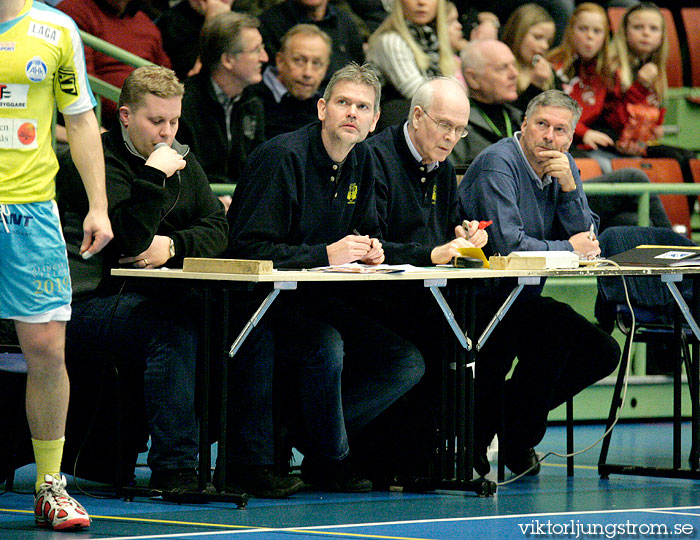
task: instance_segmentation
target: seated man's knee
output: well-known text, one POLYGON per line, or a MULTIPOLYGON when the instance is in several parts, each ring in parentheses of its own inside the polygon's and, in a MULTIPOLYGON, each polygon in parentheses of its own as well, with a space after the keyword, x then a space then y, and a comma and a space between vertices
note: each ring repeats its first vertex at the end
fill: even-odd
POLYGON ((404 353, 397 363, 397 369, 396 378, 402 381, 404 387, 408 389, 416 385, 424 375, 425 371, 425 362, 419 350, 414 346, 407 343, 405 347, 404 353))
POLYGON ((344 352, 344 345, 343 340, 339 332, 329 325, 322 324, 317 326, 311 331, 305 331, 293 337, 296 342, 287 351, 281 350, 287 361, 308 368, 314 368, 333 369, 342 372, 344 352))
POLYGON ((619 363, 621 352, 620 346, 612 336, 606 333, 601 331, 601 338, 598 344, 595 345, 595 355, 598 359, 598 373, 599 379, 610 375, 617 367, 619 363))
POLYGON ((627 175, 628 180, 627 181, 631 183, 649 183, 650 180, 646 173, 641 170, 634 168, 627 168, 623 170, 627 175))

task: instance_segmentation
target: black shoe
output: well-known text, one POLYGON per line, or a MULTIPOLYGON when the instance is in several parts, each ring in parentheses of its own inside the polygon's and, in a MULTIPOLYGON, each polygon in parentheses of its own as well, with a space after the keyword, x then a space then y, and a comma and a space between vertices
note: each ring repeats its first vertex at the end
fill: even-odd
POLYGON ((302 477, 305 483, 310 484, 316 489, 324 491, 336 492, 362 493, 371 491, 373 486, 371 481, 365 478, 360 474, 355 471, 347 458, 340 461, 330 461, 305 457, 302 463, 302 477))
POLYGON ((279 476, 274 474, 272 468, 261 466, 244 466, 236 469, 231 479, 227 479, 227 486, 222 489, 218 486, 220 492, 247 493, 256 497, 263 498, 282 498, 287 497, 301 490, 305 487, 303 481, 297 476, 279 476))
POLYGON ((198 482, 197 473, 194 468, 188 468, 184 469, 175 469, 153 470, 149 482, 149 488, 158 491, 198 491, 198 482))
POLYGON ((536 476, 540 471, 540 465, 539 460, 535 451, 533 448, 521 448, 517 449, 508 449, 504 457, 505 466, 512 472, 517 475, 524 474, 528 476, 536 476))
POLYGON ((476 451, 473 458, 473 467, 474 469, 480 477, 485 477, 490 471, 490 464, 488 460, 486 451, 482 452, 476 451))

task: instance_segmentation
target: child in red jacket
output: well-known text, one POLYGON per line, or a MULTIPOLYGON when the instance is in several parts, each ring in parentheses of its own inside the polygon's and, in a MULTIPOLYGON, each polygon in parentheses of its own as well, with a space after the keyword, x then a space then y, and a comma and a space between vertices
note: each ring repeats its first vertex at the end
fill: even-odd
POLYGON ((594 127, 602 117, 607 94, 613 83, 613 76, 610 70, 610 47, 608 18, 604 9, 597 4, 587 2, 579 5, 574 12, 565 30, 562 44, 548 54, 548 59, 554 68, 564 91, 578 102, 583 111, 574 133, 574 141, 579 148, 588 150, 603 147, 613 147, 615 143, 610 135, 594 127))

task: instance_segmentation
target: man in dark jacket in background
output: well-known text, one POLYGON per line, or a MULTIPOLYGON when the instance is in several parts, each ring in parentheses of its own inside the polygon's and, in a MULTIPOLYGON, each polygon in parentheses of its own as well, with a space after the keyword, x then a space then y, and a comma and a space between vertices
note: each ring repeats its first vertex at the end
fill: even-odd
MULTIPOLYGON (((230 12, 221 14, 206 22, 202 31, 200 50, 202 69, 200 73, 186 81, 182 113, 181 140, 192 147, 211 183, 236 183, 250 152, 264 140, 264 113, 262 103, 249 86, 262 80, 261 72, 262 66, 268 59, 258 27, 258 20, 246 15, 230 12)), ((231 197, 225 197, 221 199, 227 208, 231 197)))
MULTIPOLYGON (((134 400, 144 399, 151 441, 148 463, 152 470, 150 487, 162 491, 197 488, 198 435, 194 404, 195 361, 197 352, 199 299, 186 289, 177 289, 172 285, 142 287, 111 277, 111 268, 156 268, 181 265, 184 257, 214 257, 224 252, 228 229, 223 208, 210 188, 203 170, 188 148, 175 141, 184 88, 172 71, 166 68, 151 66, 136 69, 126 80, 120 97, 119 124, 103 135, 109 208, 115 239, 103 256, 84 261, 76 252, 69 252, 74 290, 73 317, 67 329, 68 346, 86 350, 107 350, 128 368, 135 362, 143 362, 144 396, 133 396, 134 400)), ((67 238, 73 232, 82 236, 81 228, 75 226, 73 215, 82 215, 86 199, 74 189, 77 177, 73 164, 68 162, 59 175, 60 199, 64 209, 67 238)))
POLYGON ((361 63, 364 59, 363 40, 357 27, 350 15, 343 10, 338 8, 327 0, 287 0, 272 7, 260 15, 261 27, 261 33, 270 55, 275 55, 280 49, 280 38, 292 27, 300 23, 314 24, 329 35, 332 40, 332 48, 329 68, 323 81, 322 88, 328 83, 333 73, 350 62, 361 63))
POLYGON ((331 47, 331 40, 327 34, 314 25, 302 24, 293 27, 282 37, 280 50, 275 57, 275 66, 269 65, 263 73, 262 82, 254 88, 264 104, 265 116, 265 132, 267 140, 282 133, 294 131, 317 120, 317 102, 321 96, 319 89, 328 69, 331 47))

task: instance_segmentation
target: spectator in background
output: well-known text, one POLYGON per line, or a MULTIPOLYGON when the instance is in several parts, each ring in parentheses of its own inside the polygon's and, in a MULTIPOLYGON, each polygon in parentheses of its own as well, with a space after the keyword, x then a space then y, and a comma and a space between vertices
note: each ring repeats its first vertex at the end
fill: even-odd
POLYGON ((463 33, 463 27, 459 19, 459 14, 454 3, 448 0, 447 5, 447 23, 451 48, 452 48, 454 54, 456 69, 455 76, 460 82, 465 83, 461 72, 461 65, 460 52, 468 42, 463 33))
POLYGON ((201 29, 206 21, 221 13, 230 11, 233 0, 181 0, 179 3, 163 12, 156 22, 162 34, 164 48, 172 63, 172 67, 179 79, 184 81, 188 76, 195 74, 197 61, 199 54, 199 40, 201 29))
POLYGON ((379 72, 384 80, 382 114, 378 127, 380 131, 387 127, 402 123, 408 116, 411 100, 418 87, 429 79, 438 76, 453 76, 457 70, 448 30, 446 0, 396 0, 391 13, 369 39, 367 54, 367 59, 379 72))
POLYGON ((289 29, 297 24, 303 23, 314 24, 329 35, 332 41, 332 49, 329 68, 322 83, 322 88, 326 85, 332 74, 350 62, 362 63, 364 59, 363 40, 352 18, 345 12, 337 8, 327 0, 287 0, 269 9, 260 16, 260 31, 270 55, 275 55, 280 49, 280 39, 289 29))
POLYGON ((515 57, 508 46, 498 40, 482 40, 467 43, 462 52, 462 64, 463 76, 467 85, 471 106, 468 126, 469 136, 458 141, 449 159, 458 170, 465 171, 478 154, 487 147, 505 137, 511 137, 522 121, 522 113, 511 104, 517 99, 517 78, 518 74, 515 57))
POLYGON ((536 4, 524 4, 513 12, 504 26, 502 34, 502 41, 509 46, 517 61, 518 75, 517 88, 519 97, 515 104, 523 112, 527 104, 532 98, 544 90, 550 89, 555 86, 554 73, 551 66, 544 57, 551 47, 555 32, 555 24, 549 13, 543 8, 536 4))
MULTIPOLYGON (((264 117, 263 104, 249 86, 260 82, 262 66, 268 60, 256 18, 228 11, 206 22, 202 31, 200 46, 202 71, 186 81, 181 122, 181 140, 193 147, 211 183, 236 183, 249 153, 264 140, 264 117)), ((222 195, 221 199, 227 209, 231 197, 222 195)))
MULTIPOLYGON (((388 17, 372 35, 369 40, 367 58, 380 72, 386 80, 383 91, 385 100, 400 98, 409 101, 419 86, 430 78, 437 76, 453 76, 456 70, 447 23, 447 15, 446 0, 396 0, 392 11, 388 17)), ((408 109, 407 103, 405 114, 401 115, 401 121, 407 117, 408 109)))
MULTIPOLYGON (((147 15, 139 10, 138 2, 130 0, 63 0, 57 7, 74 19, 80 29, 94 36, 104 40, 155 64, 170 67, 171 63, 163 48, 160 31, 147 15)), ((106 54, 98 52, 89 47, 85 47, 85 56, 88 73, 120 88, 126 78, 134 69, 106 54)), ((109 127, 117 122, 117 108, 114 102, 102 99, 102 125, 109 127)))
POLYGON ((265 116, 265 135, 268 140, 277 135, 295 130, 317 120, 317 102, 320 97, 319 88, 328 68, 331 50, 331 40, 327 34, 314 25, 302 24, 293 27, 282 37, 280 51, 275 55, 276 67, 269 66, 264 70, 262 83, 254 87, 264 106, 265 116))
MULTIPOLYGON (((517 74, 515 57, 505 43, 495 41, 469 42, 463 51, 463 69, 469 92, 472 107, 469 122, 469 137, 458 142, 451 157, 454 165, 463 170, 467 168, 481 151, 502 139, 512 137, 522 121, 522 112, 511 105, 517 98, 516 84, 517 74)), ((588 200, 591 209, 600 216, 600 230, 612 225, 631 225, 637 223, 638 199, 634 196, 591 196, 588 200)), ((608 173, 585 181, 610 183, 649 182, 649 178, 641 170, 630 168, 608 173)), ((658 195, 652 194, 650 200, 650 217, 652 225, 659 227, 672 227, 658 195)))
MULTIPOLYGON (((456 0, 457 6, 463 18, 471 12, 478 10, 482 11, 487 10, 494 13, 500 21, 506 21, 515 10, 525 3, 523 0, 499 0, 497 3, 492 0, 456 0)), ((546 10, 554 20, 556 29, 553 44, 558 44, 563 36, 564 30, 573 12, 578 1, 572 0, 532 0, 532 2, 540 6, 546 10)), ((612 0, 617 2, 634 1, 636 0, 612 0)), ((469 29, 471 27, 465 24, 465 28, 469 29)))
MULTIPOLYGON (((576 127, 574 141, 580 149, 578 156, 589 155, 589 151, 614 146, 614 140, 607 134, 593 127, 602 115, 608 91, 613 85, 613 74, 610 69, 610 49, 609 24, 606 11, 599 4, 584 2, 577 7, 565 31, 562 44, 551 51, 548 58, 555 70, 565 92, 576 100, 582 108, 582 115, 576 127)), ((604 172, 609 172, 611 168, 609 160, 600 160, 604 172)))

